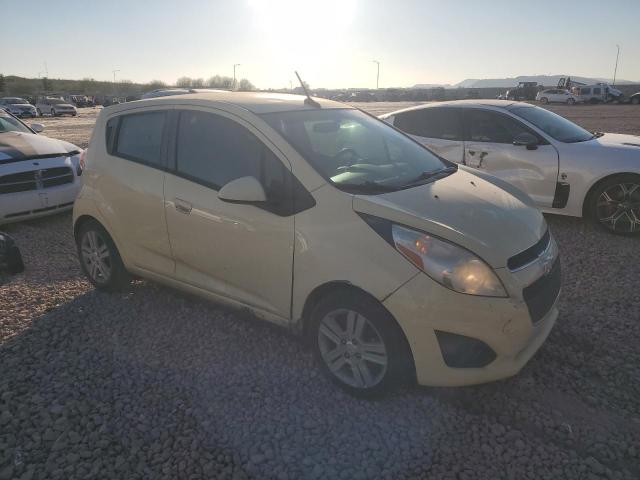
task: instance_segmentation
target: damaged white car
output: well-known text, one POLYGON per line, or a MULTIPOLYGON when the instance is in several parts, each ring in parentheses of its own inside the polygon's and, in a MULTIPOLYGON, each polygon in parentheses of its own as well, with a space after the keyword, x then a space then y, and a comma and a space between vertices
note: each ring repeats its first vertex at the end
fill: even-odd
POLYGON ((9 113, 0 110, 0 224, 13 222, 60 212, 71 209, 81 186, 80 176, 82 172, 81 159, 82 149, 70 143, 45 137, 37 134, 43 129, 42 125, 33 124, 31 128, 9 113))

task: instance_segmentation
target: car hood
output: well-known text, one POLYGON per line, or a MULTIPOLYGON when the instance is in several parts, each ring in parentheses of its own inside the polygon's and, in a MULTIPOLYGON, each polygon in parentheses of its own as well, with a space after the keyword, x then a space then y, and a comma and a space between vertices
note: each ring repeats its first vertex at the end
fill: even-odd
POLYGON ((479 176, 460 168, 455 174, 421 186, 380 195, 355 195, 353 203, 354 211, 384 218, 442 237, 466 248, 479 256, 494 268, 505 268, 508 259, 534 245, 545 233, 547 226, 543 216, 532 204, 530 199, 522 192, 506 185, 490 176, 479 176))
POLYGON ((614 147, 633 150, 640 153, 640 137, 638 136, 624 134, 604 133, 601 137, 595 138, 587 143, 600 145, 604 147, 614 147))
POLYGON ((67 156, 75 152, 79 153, 82 149, 68 142, 53 139, 40 135, 18 132, 6 132, 0 134, 0 164, 10 163, 19 161, 57 156, 67 156))

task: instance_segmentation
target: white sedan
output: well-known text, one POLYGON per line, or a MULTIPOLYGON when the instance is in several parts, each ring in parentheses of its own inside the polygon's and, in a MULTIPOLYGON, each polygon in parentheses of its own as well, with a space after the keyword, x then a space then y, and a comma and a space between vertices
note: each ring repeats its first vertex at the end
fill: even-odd
POLYGON ((536 100, 543 104, 552 103, 562 103, 572 105, 583 100, 581 98, 566 90, 558 89, 550 89, 539 92, 536 96, 536 100))
POLYGON ((80 177, 82 172, 80 156, 82 152, 80 148, 70 143, 45 137, 37 134, 43 129, 42 125, 34 124, 30 128, 14 116, 0 109, 0 224, 8 223, 51 214, 71 209, 81 186, 80 177))
POLYGON ((528 194, 543 212, 588 218, 615 234, 638 234, 640 230, 640 137, 622 134, 591 132, 552 112, 526 103, 494 100, 461 101, 429 104, 398 111, 381 116, 384 120, 407 133, 431 150, 450 161, 463 164, 495 176, 519 188, 528 194))

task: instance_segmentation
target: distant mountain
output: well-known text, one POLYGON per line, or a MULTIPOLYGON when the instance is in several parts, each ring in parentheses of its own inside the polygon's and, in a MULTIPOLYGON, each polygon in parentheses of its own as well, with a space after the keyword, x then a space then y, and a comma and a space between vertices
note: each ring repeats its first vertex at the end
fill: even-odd
MULTIPOLYGON (((453 85, 453 88, 507 88, 515 86, 520 82, 536 82, 541 85, 548 86, 553 86, 557 85, 559 79, 568 75, 537 75, 533 76, 519 76, 511 78, 489 79, 466 79, 458 83, 453 85)), ((575 76, 571 76, 572 80, 580 83, 591 84, 599 82, 611 82, 612 79, 594 78, 575 76)), ((639 83, 632 81, 617 79, 615 84, 630 84, 639 83)))

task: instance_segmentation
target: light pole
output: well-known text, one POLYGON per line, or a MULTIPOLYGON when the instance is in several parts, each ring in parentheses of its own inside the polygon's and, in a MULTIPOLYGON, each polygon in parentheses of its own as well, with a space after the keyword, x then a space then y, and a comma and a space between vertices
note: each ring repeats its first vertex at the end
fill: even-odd
POLYGON ((112 69, 113 77, 113 82, 115 85, 116 81, 116 73, 120 71, 119 69, 114 69, 113 71, 112 69))
POLYGON ((376 85, 376 89, 379 89, 379 76, 380 66, 380 62, 376 60, 373 60, 371 61, 377 64, 377 68, 376 85))
POLYGON ((233 85, 232 89, 235 90, 236 86, 236 67, 238 67, 242 65, 238 63, 233 65, 233 85))
POLYGON ((616 48, 617 46, 617 52, 615 65, 614 72, 613 81, 613 85, 615 85, 616 76, 617 72, 618 60, 620 51, 620 47, 617 43, 616 48))

